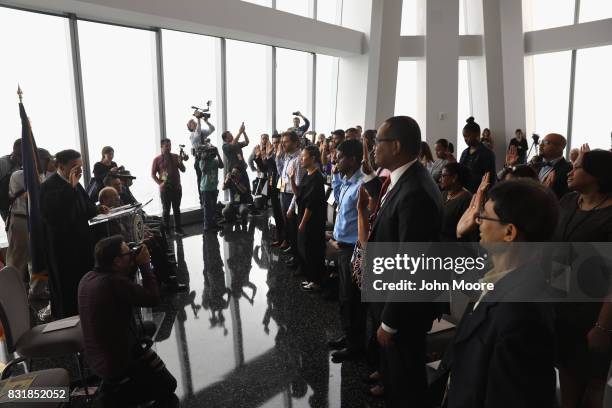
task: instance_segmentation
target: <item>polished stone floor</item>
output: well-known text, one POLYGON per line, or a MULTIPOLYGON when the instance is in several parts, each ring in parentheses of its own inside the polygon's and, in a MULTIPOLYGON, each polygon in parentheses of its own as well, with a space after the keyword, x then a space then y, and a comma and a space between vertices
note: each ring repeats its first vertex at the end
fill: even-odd
POLYGON ((159 328, 156 338, 156 350, 178 382, 177 394, 183 407, 376 407, 382 405, 380 401, 368 397, 362 379, 368 372, 364 362, 332 363, 326 341, 340 334, 337 302, 326 300, 320 295, 300 291, 300 280, 291 269, 286 268, 278 250, 269 248, 270 236, 267 217, 255 217, 246 224, 227 225, 218 233, 202 233, 200 225, 186 229, 188 236, 174 241, 182 282, 189 282, 190 292, 178 295, 166 295, 162 307, 144 311, 145 318, 157 321, 159 328))

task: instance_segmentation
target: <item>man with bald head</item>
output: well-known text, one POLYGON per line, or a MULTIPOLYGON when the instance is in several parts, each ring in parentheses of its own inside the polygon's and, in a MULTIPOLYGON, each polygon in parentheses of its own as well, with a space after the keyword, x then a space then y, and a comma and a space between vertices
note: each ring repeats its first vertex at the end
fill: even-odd
POLYGON ((540 143, 540 156, 543 160, 542 165, 539 170, 539 176, 540 182, 552 190, 560 198, 568 192, 567 177, 572 168, 571 164, 565 160, 564 155, 565 148, 567 143, 565 138, 561 134, 552 133, 545 136, 540 143))

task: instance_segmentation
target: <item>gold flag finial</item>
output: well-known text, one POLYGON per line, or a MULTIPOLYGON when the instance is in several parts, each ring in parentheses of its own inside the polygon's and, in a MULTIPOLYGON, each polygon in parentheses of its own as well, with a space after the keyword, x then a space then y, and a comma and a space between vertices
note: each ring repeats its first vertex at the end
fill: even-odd
POLYGON ((22 97, 23 93, 21 89, 19 83, 18 86, 17 94, 19 98, 19 102, 21 103, 22 101, 22 97))

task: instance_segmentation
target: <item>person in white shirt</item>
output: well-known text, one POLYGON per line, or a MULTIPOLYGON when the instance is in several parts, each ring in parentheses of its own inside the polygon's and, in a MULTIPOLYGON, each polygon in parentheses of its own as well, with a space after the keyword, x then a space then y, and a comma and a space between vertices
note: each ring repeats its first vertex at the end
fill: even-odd
POLYGON ((197 123, 195 119, 190 119, 187 124, 187 127, 190 133, 190 140, 192 147, 192 154, 194 157, 194 168, 196 172, 197 178, 198 194, 200 198, 200 204, 203 203, 202 195, 199 190, 199 187, 201 183, 202 172, 200 168, 200 156, 198 152, 198 148, 206 143, 209 136, 215 131, 215 127, 209 122, 207 117, 196 113, 197 123), (202 129, 201 119, 203 118, 209 129, 202 129))

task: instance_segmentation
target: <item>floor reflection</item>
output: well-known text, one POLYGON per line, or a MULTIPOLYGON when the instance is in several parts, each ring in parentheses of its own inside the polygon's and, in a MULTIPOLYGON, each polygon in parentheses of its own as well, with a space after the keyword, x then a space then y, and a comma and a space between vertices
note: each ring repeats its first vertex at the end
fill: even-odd
POLYGON ((338 334, 337 305, 323 300, 318 296, 302 292, 299 288, 299 279, 279 261, 279 253, 270 249, 267 219, 262 217, 245 224, 228 225, 219 234, 203 233, 192 235, 174 242, 182 281, 189 282, 191 292, 168 298, 156 312, 166 312, 156 339, 156 349, 179 383, 177 393, 184 407, 315 407, 368 406, 361 404, 340 404, 340 366, 330 363, 326 340, 338 334))

